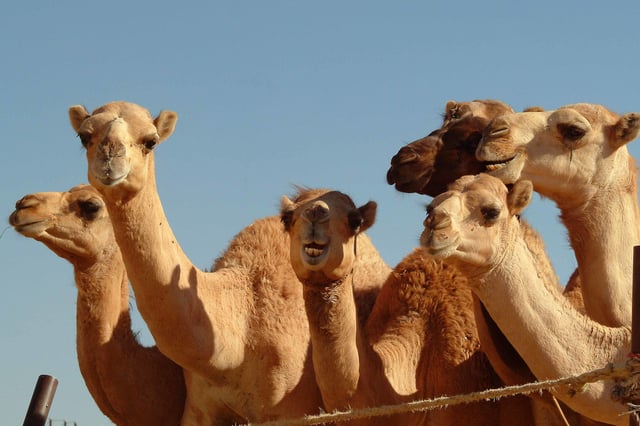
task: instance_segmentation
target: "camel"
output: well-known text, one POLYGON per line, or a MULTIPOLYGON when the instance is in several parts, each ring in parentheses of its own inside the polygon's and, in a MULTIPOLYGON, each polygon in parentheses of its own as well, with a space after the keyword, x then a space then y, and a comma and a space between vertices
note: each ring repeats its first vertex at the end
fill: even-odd
POLYGON ((73 264, 78 295, 76 307, 77 351, 80 370, 88 389, 99 408, 116 425, 177 425, 182 415, 185 399, 185 387, 182 369, 159 352, 156 347, 143 347, 132 332, 129 304, 129 285, 123 261, 113 233, 110 221, 100 194, 91 186, 79 185, 66 192, 44 192, 27 195, 18 201, 9 221, 15 230, 26 237, 42 242, 56 254, 73 264))
MULTIPOLYGON (((363 233, 375 220, 377 205, 371 201, 357 208, 351 198, 337 191, 301 190, 292 200, 285 196, 281 203, 281 217, 291 241, 290 253, 292 266, 301 282, 310 326, 314 369, 326 409, 333 410, 369 407, 448 395, 455 395, 502 386, 480 349, 474 318, 472 297, 463 277, 454 267, 425 255, 419 248, 405 257, 389 276, 382 288, 369 317, 363 316, 353 295, 353 288, 368 277, 361 272, 361 262, 367 263, 369 241, 363 233)), ((422 413, 375 417, 358 424, 436 424, 469 424, 473 425, 526 424, 535 412, 528 397, 515 397, 495 402, 481 402, 422 413)), ((552 412, 538 411, 538 424, 560 424, 552 412)))
POLYGON ((502 179, 506 183, 512 183, 519 179, 532 180, 536 192, 553 200, 561 211, 560 220, 566 227, 577 261, 585 312, 595 320, 609 326, 630 326, 633 255, 633 246, 640 243, 640 212, 638 205, 636 165, 626 146, 640 134, 640 113, 630 113, 620 116, 600 105, 582 103, 564 106, 557 110, 528 112, 509 114, 494 119, 485 131, 476 153, 478 159, 486 164, 487 172, 502 179))
MULTIPOLYGON (((622 362, 630 350, 630 328, 605 326, 576 311, 559 292, 550 292, 543 282, 543 275, 538 273, 536 256, 526 243, 518 216, 530 201, 533 188, 532 182, 525 180, 517 181, 510 190, 497 178, 484 174, 459 178, 448 191, 434 198, 427 210, 428 214, 420 240, 423 247, 433 256, 453 265, 468 278, 468 285, 481 301, 502 331, 539 380, 550 379, 573 375, 603 367, 612 362, 622 362)), ((627 406, 611 398, 613 383, 608 380, 587 385, 573 394, 564 389, 551 390, 557 397, 577 412, 597 421, 612 424, 628 424, 627 406)))
POLYGON ((463 175, 480 173, 485 170, 484 165, 475 158, 475 152, 485 128, 492 119, 498 116, 515 112, 510 106, 500 101, 487 99, 464 102, 448 101, 445 107, 442 126, 428 135, 403 146, 393 157, 386 176, 387 182, 401 192, 425 194, 433 197, 447 190, 447 185, 463 175))
MULTIPOLYGON (((126 102, 111 102, 89 113, 82 105, 69 108, 70 122, 86 149, 89 181, 103 195, 141 314, 161 351, 185 370, 187 397, 182 424, 227 424, 235 422, 256 422, 301 416, 316 413, 322 408, 322 400, 314 375, 309 352, 310 338, 301 286, 290 266, 288 239, 277 216, 257 220, 236 235, 223 255, 216 261, 212 272, 203 271, 193 265, 178 243, 165 216, 156 186, 153 148, 173 134, 178 114, 164 110, 154 119, 144 107, 126 102)), ((390 268, 379 258, 369 265, 372 275, 387 276, 390 268)), ((377 291, 372 280, 362 291, 362 297, 372 303, 377 291)))

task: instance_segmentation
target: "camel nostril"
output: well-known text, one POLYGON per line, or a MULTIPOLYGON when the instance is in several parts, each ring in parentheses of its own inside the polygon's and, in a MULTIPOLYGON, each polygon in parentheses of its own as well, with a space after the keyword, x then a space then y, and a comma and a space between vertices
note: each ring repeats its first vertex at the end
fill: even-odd
POLYGON ((27 195, 16 202, 15 207, 17 209, 24 209, 35 206, 39 202, 37 198, 31 195, 27 195))
POLYGON ((329 211, 327 207, 323 205, 319 204, 314 204, 316 205, 311 206, 305 210, 304 215, 309 222, 319 222, 326 221, 329 216, 329 211))
POLYGON ((433 230, 443 229, 451 226, 451 219, 449 215, 445 212, 439 211, 434 211, 429 214, 427 221, 429 228, 433 230))

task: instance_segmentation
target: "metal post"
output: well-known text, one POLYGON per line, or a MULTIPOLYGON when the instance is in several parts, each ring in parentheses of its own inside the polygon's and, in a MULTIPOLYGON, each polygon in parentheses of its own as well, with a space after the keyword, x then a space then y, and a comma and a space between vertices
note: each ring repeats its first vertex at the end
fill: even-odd
MULTIPOLYGON (((632 304, 631 342, 631 355, 636 355, 640 354, 640 246, 635 245, 633 249, 633 271, 632 304)), ((634 413, 630 415, 630 426, 636 426, 640 424, 637 414, 634 413)))
POLYGON ((58 381, 55 377, 47 375, 40 375, 37 381, 23 424, 23 426, 44 426, 46 422, 53 398, 57 387, 58 381))

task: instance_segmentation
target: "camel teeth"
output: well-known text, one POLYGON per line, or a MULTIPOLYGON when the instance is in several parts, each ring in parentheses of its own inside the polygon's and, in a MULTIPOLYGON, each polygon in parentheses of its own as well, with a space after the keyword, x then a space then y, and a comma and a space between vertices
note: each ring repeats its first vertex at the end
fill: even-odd
POLYGON ((316 257, 321 256, 324 250, 322 249, 307 247, 305 248, 305 252, 308 256, 312 257, 316 257))

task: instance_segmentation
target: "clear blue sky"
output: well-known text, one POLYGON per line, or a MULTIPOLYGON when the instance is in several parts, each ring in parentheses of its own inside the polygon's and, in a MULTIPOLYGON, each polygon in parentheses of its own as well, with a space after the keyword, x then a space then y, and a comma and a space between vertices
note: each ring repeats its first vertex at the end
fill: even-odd
MULTIPOLYGON (((535 104, 549 109, 580 101, 600 103, 619 113, 640 111, 640 26, 640 2, 551 1, 523 2, 366 1, 142 2, 62 2, 7 2, 0 13, 0 113, 3 139, 0 160, 0 213, 5 224, 16 200, 30 192, 65 190, 87 180, 85 155, 67 120, 68 106, 82 103, 90 110, 113 100, 127 100, 146 106, 154 116, 163 108, 180 114, 175 134, 156 151, 159 190, 167 215, 185 251, 198 267, 208 267, 238 231, 258 217, 276 214, 281 194, 291 194, 291 184, 339 189, 351 195, 359 205, 373 198, 379 205, 378 223, 368 232, 388 263, 394 265, 417 244, 427 198, 399 193, 384 182, 390 158, 404 145, 438 127, 446 100, 501 99, 519 110, 535 104)), ((9 228, 0 241, 3 298, 0 303, 0 424, 21 424, 38 374, 54 374, 60 381, 50 414, 53 419, 75 420, 81 426, 110 424, 93 402, 80 375, 75 350, 75 290, 71 266, 37 242, 22 237, 9 228)), ((561 280, 565 283, 576 264, 553 205, 537 198, 525 214, 544 237, 561 280)), ((152 342, 138 316, 135 325, 146 343, 152 342)), ((636 158, 640 152, 637 141, 629 147, 636 158)))

